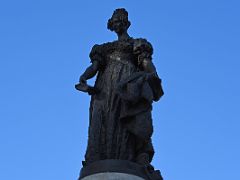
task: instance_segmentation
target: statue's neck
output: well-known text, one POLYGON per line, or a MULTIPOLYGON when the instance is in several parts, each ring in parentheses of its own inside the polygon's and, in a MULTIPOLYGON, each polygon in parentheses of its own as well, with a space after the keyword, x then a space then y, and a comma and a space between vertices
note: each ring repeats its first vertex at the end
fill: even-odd
POLYGON ((130 38, 130 37, 127 32, 122 32, 124 33, 118 34, 118 40, 126 40, 130 38))

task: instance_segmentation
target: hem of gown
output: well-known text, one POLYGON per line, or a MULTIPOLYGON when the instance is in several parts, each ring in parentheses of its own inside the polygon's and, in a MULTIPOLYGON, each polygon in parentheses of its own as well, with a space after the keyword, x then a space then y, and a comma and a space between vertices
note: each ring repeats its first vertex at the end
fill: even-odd
POLYGON ((136 163, 126 160, 106 159, 108 160, 100 160, 87 165, 82 168, 80 174, 79 180, 80 180, 85 177, 95 174, 107 172, 113 172, 129 174, 137 176, 142 178, 146 180, 154 179, 156 178, 152 178, 149 176, 155 175, 155 173, 159 173, 159 179, 157 177, 156 180, 162 180, 160 179, 162 178, 159 170, 155 171, 154 172, 152 175, 148 173, 147 172, 146 166, 142 166, 136 163))

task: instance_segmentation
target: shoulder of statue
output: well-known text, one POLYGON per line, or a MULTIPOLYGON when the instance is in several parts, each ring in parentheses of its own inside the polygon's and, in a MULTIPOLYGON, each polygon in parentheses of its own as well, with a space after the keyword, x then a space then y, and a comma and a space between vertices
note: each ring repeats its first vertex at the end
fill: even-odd
POLYGON ((107 48, 110 47, 109 43, 104 43, 102 44, 95 44, 92 48, 90 54, 90 56, 95 54, 102 55, 103 55, 107 48))
POLYGON ((104 67, 106 64, 106 56, 110 50, 111 47, 112 49, 111 43, 107 42, 108 43, 99 44, 95 44, 92 48, 90 53, 89 56, 91 60, 91 62, 96 61, 99 63, 100 67, 104 67))
POLYGON ((153 52, 153 48, 150 42, 143 38, 136 38, 135 40, 134 38, 133 48, 134 54, 139 55, 145 53, 143 54, 148 54, 148 56, 152 56, 153 52))

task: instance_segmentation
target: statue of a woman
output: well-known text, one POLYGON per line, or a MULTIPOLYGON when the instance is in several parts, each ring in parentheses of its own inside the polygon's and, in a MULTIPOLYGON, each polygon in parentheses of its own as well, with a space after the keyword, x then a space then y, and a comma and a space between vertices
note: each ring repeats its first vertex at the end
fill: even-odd
POLYGON ((87 92, 91 95, 90 112, 90 119, 88 140, 88 144, 85 159, 85 165, 99 160, 110 159, 114 159, 127 160, 138 163, 143 165, 151 162, 154 152, 151 140, 151 136, 153 131, 151 113, 153 101, 158 101, 163 94, 161 86, 161 81, 156 72, 156 70, 151 58, 153 51, 151 44, 146 39, 134 39, 129 36, 127 32, 130 25, 128 18, 128 12, 124 9, 116 9, 108 22, 108 29, 117 33, 118 40, 112 42, 99 45, 94 45, 90 54, 91 64, 80 77, 80 83, 75 87, 79 90, 87 92), (96 81, 94 87, 88 86, 86 82, 97 74, 96 81))

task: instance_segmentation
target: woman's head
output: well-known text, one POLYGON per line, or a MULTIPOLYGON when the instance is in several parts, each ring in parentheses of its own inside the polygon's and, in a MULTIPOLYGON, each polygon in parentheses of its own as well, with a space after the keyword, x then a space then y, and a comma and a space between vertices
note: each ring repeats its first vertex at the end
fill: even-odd
POLYGON ((120 34, 126 31, 127 31, 127 30, 131 24, 129 20, 128 19, 128 12, 123 8, 119 8, 121 9, 116 9, 113 13, 112 17, 108 20, 108 22, 107 26, 109 30, 114 31, 118 34, 120 34))

